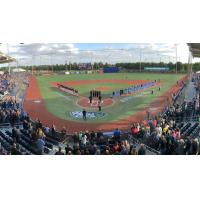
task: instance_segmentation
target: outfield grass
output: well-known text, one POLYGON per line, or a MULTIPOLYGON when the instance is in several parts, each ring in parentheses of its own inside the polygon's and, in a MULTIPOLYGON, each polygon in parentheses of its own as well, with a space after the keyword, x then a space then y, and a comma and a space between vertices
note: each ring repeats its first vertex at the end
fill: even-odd
MULTIPOLYGON (((131 95, 133 98, 125 103, 119 101, 126 97, 121 97, 116 100, 114 106, 109 107, 102 110, 107 113, 106 117, 99 120, 98 122, 106 122, 125 118, 131 115, 147 106, 168 90, 174 85, 176 84, 177 80, 181 79, 184 75, 166 74, 155 74, 133 73, 119 73, 117 74, 92 74, 70 75, 65 75, 43 76, 38 76, 37 79, 41 93, 48 111, 60 118, 74 121, 78 121, 72 118, 69 114, 72 111, 77 111, 83 109, 76 105, 77 97, 72 96, 61 92, 57 89, 52 87, 49 83, 56 82, 62 82, 74 80, 103 80, 107 79, 120 80, 147 80, 152 81, 160 79, 162 83, 161 91, 160 92, 156 86, 154 89, 154 95, 150 95, 151 88, 146 90, 142 92, 143 96, 136 94, 131 95)), ((106 86, 110 87, 112 91, 106 91, 102 93, 105 95, 110 95, 114 89, 126 88, 128 84, 117 84, 105 82, 106 83, 98 83, 85 85, 81 85, 74 88, 79 90, 80 94, 88 97, 90 90, 97 87, 106 86)), ((85 123, 98 123, 97 120, 90 120, 85 123)), ((77 120, 81 122, 83 120, 77 120)))

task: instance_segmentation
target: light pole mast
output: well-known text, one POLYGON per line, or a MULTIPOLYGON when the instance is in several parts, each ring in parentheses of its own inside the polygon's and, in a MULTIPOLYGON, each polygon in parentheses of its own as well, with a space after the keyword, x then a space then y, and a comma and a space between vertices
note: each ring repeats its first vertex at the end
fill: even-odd
POLYGON ((141 64, 141 47, 140 50, 140 73, 142 69, 141 64))
POLYGON ((176 75, 177 73, 177 67, 178 69, 177 62, 177 44, 175 44, 176 56, 176 75))
POLYGON ((53 60, 53 53, 51 53, 50 58, 51 65, 52 69, 52 73, 54 71, 53 60))
POLYGON ((192 67, 193 63, 192 65, 192 55, 190 51, 189 50, 188 63, 188 73, 190 73, 191 74, 193 70, 192 67))
POLYGON ((32 74, 33 76, 34 66, 33 65, 35 64, 34 60, 35 62, 34 57, 34 55, 32 55, 32 63, 33 61, 32 66, 32 74))
MULTIPOLYGON (((7 52, 9 58, 10 53, 9 49, 9 45, 10 44, 6 43, 7 47, 7 52)), ((8 62, 9 72, 10 75, 11 71, 10 64, 8 62)))

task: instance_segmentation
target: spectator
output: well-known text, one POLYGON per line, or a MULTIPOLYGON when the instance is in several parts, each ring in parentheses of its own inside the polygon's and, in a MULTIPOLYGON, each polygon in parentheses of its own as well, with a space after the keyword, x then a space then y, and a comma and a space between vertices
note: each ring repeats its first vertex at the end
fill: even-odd
POLYGON ((118 141, 120 140, 121 132, 117 127, 114 132, 114 138, 117 142, 118 141))
POLYGON ((56 127, 53 123, 51 130, 52 135, 55 136, 56 134, 56 127))
POLYGON ((65 148, 65 153, 67 156, 69 152, 72 152, 72 148, 67 144, 67 146, 65 148))
POLYGON ((0 155, 4 155, 3 149, 1 143, 0 144, 0 155))
POLYGON ((38 118, 36 121, 36 129, 42 129, 42 124, 40 120, 38 118))
POLYGON ((14 143, 11 150, 11 155, 21 155, 21 154, 17 147, 16 143, 14 143))
POLYGON ((60 146, 59 149, 55 154, 56 155, 64 155, 63 151, 62 153, 62 148, 60 146))
POLYGON ((124 144, 122 146, 121 144, 121 149, 120 154, 123 155, 128 155, 128 150, 124 144))
POLYGON ((63 127, 61 131, 61 134, 63 138, 67 135, 67 131, 66 127, 63 127))
POLYGON ((146 149, 144 145, 145 144, 141 144, 139 150, 138 151, 138 155, 146 155, 146 149))
POLYGON ((191 144, 190 147, 189 151, 189 155, 198 155, 199 151, 199 144, 197 139, 193 139, 191 144))
POLYGON ((37 151, 39 155, 43 155, 44 154, 44 150, 45 142, 42 138, 38 138, 40 139, 37 139, 37 144, 36 142, 37 147, 37 151))
POLYGON ((138 152, 136 146, 131 146, 129 153, 129 155, 138 155, 138 152))
POLYGON ((46 137, 42 129, 41 128, 38 128, 37 132, 36 130, 36 138, 39 139, 45 139, 46 137))
POLYGON ((21 135, 20 131, 18 127, 13 127, 12 132, 13 141, 17 143, 21 142, 20 141, 21 135))
POLYGON ((118 142, 117 141, 113 147, 113 153, 119 153, 121 150, 121 148, 118 142))
POLYGON ((48 126, 45 126, 45 132, 46 134, 50 134, 51 130, 48 126))
POLYGON ((139 132, 139 130, 137 126, 137 125, 134 124, 131 129, 132 135, 135 137, 137 137, 139 132))
POLYGON ((95 155, 101 155, 101 153, 100 149, 97 149, 95 153, 95 155))
POLYGON ((87 141, 87 137, 86 134, 84 134, 81 139, 81 142, 83 146, 86 146, 87 141))
POLYGON ((108 149, 105 150, 105 155, 110 155, 110 153, 108 149))
POLYGON ((185 144, 183 139, 181 139, 178 143, 177 145, 176 152, 177 155, 184 155, 185 153, 185 144))

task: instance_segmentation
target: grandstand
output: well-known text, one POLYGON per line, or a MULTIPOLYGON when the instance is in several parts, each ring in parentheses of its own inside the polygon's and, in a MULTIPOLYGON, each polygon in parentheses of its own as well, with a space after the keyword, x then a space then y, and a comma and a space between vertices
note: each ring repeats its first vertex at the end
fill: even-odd
POLYGON ((192 54, 193 57, 198 57, 199 59, 200 55, 200 43, 188 43, 188 45, 192 54))
MULTIPOLYGON (((168 91, 167 104, 165 99, 164 109, 140 120, 136 112, 135 119, 139 121, 134 121, 122 131, 118 125, 112 126, 112 130, 105 131, 101 129, 85 130, 84 124, 88 125, 88 122, 80 123, 83 130, 73 132, 69 130, 70 123, 68 122, 61 129, 57 129, 53 121, 51 125, 41 120, 42 116, 34 110, 34 115, 30 115, 24 107, 24 101, 30 86, 30 81, 34 77, 29 73, 7 73, 0 75, 1 96, 0 107, 0 153, 4 155, 75 155, 169 155, 198 155, 200 152, 199 144, 200 140, 200 106, 199 108, 200 101, 199 97, 200 93, 200 75, 192 73, 179 80, 176 86, 176 92, 172 94, 173 90, 168 91), (37 119, 31 117, 37 115, 37 119)), ((160 91, 159 81, 155 81, 141 82, 137 85, 126 88, 127 95, 145 89, 149 87, 153 87, 158 86, 160 91)), ((200 44, 188 44, 193 57, 200 57, 200 44)), ((42 106, 40 101, 33 98, 36 95, 32 89, 29 96, 33 99, 28 99, 36 106, 42 106)), ((5 63, 14 61, 14 59, 3 54, 0 54, 0 63, 5 63)), ((72 82, 76 87, 77 81, 66 82, 70 86, 62 86, 70 89, 72 82)), ((145 98, 152 97, 155 90, 151 89, 145 98)), ((110 99, 114 99, 116 103, 124 94, 117 97, 113 95, 110 99)), ((56 88, 51 85, 52 91, 57 92, 56 88)), ((112 81, 105 79, 111 86, 112 81)), ((66 96, 64 101, 69 101, 70 95, 67 100, 66 96)), ((92 80, 86 80, 91 84, 92 80)), ((92 127, 98 126, 94 123, 92 127)), ((122 80, 125 83, 129 80, 122 80)), ((115 87, 118 84, 114 82, 115 87)), ((46 117, 50 117, 51 113, 46 117)), ((82 85, 86 83, 81 82, 82 85)))
POLYGON ((2 53, 1 51, 0 54, 0 64, 9 63, 15 61, 15 59, 2 53))

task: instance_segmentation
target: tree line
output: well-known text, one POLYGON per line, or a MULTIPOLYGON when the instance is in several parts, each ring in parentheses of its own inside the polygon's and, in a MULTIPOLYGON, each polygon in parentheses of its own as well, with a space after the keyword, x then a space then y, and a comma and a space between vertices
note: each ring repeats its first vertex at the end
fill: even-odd
MULTIPOLYGON (((123 70, 126 70, 141 71, 145 70, 145 67, 168 67, 170 71, 176 71, 176 63, 166 63, 162 62, 158 63, 152 62, 147 62, 125 63, 117 63, 113 65, 106 63, 99 62, 95 62, 92 66, 91 69, 94 70, 99 70, 103 68, 105 66, 115 66, 119 67, 123 70)), ((63 64, 51 65, 31 66, 19 66, 19 68, 23 68, 23 69, 31 71, 31 70, 38 71, 65 71, 76 70, 80 70, 80 67, 78 63, 72 63, 68 64, 63 64)), ((198 63, 190 64, 179 62, 177 64, 177 71, 180 72, 188 72, 192 66, 193 72, 200 71, 200 62, 198 63)), ((6 71, 8 70, 8 67, 4 67, 0 69, 6 71)))

